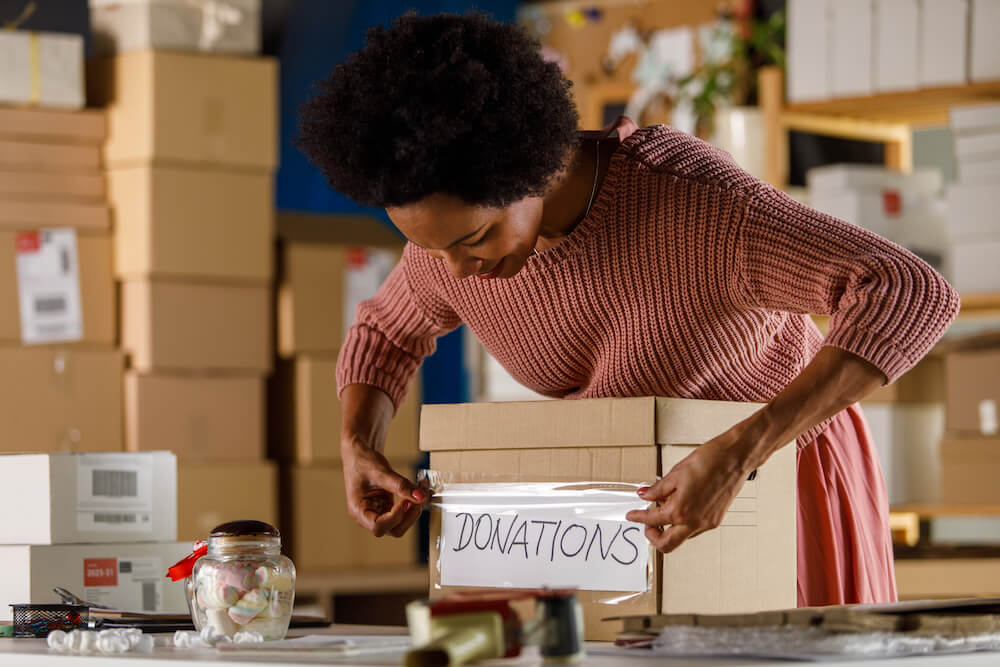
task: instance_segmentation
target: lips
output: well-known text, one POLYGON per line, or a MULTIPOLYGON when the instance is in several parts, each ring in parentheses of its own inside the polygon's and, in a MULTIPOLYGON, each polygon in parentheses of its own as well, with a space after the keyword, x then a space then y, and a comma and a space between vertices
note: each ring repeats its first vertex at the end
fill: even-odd
POLYGON ((487 273, 483 274, 476 274, 476 277, 484 280, 493 279, 497 278, 500 274, 503 268, 504 263, 506 258, 500 260, 492 270, 487 273))

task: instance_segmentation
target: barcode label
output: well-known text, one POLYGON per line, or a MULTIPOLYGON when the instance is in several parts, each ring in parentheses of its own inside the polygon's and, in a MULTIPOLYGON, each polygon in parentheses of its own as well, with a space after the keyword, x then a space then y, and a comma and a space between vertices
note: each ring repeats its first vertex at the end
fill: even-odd
POLYGON ((142 585, 142 611, 157 611, 157 597, 156 582, 144 582, 142 585))
POLYGON ((94 513, 94 519, 95 523, 101 523, 117 525, 118 524, 136 524, 138 519, 135 513, 94 513))
POLYGON ((92 473, 92 494, 96 497, 125 498, 133 498, 138 496, 138 476, 136 471, 112 470, 94 469, 92 473))
POLYGON ((34 308, 36 314, 59 314, 64 313, 67 309, 67 302, 64 296, 55 296, 51 297, 39 297, 35 299, 34 308))
POLYGON ((91 532, 150 533, 153 529, 153 455, 144 453, 124 454, 85 454, 77 457, 77 501, 76 506, 78 530, 91 532))

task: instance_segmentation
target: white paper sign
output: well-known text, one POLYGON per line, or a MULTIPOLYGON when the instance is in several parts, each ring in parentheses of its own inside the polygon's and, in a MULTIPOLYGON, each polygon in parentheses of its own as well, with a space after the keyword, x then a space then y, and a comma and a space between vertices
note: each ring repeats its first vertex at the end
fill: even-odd
POLYGON ((74 229, 47 229, 39 231, 19 232, 16 237, 16 262, 20 307, 22 341, 27 344, 77 341, 83 337, 83 327, 76 233, 74 229))
MULTIPOLYGON (((632 490, 615 492, 592 490, 582 495, 578 490, 535 496, 517 494, 496 487, 526 488, 532 485, 469 485, 450 485, 441 497, 442 520, 439 544, 441 583, 447 586, 506 587, 513 588, 564 587, 585 590, 640 592, 649 589, 650 546, 644 536, 642 525, 625 521, 624 516, 629 510, 647 507, 632 490), (455 487, 468 492, 479 486, 491 488, 477 496, 454 494, 455 487)), ((553 485, 539 485, 551 489, 553 485)))
POLYGON ((82 531, 111 531, 152 532, 152 484, 153 454, 92 454, 78 456, 77 461, 77 528, 82 531))
POLYGON ((344 336, 354 321, 357 307, 361 302, 374 297, 380 287, 394 267, 396 262, 395 253, 389 250, 369 247, 354 247, 347 250, 346 272, 344 282, 344 305, 343 320, 345 329, 344 336))

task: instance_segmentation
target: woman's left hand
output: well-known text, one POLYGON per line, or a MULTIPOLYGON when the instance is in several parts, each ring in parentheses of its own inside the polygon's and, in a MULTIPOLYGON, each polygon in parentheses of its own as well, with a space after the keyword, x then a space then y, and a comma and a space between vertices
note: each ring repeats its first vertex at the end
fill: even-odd
POLYGON ((647 509, 630 511, 626 516, 627 520, 646 524, 645 536, 661 553, 671 552, 687 539, 719 526, 750 473, 756 467, 751 462, 752 452, 757 451, 761 443, 751 436, 745 422, 700 446, 678 463, 661 479, 652 486, 639 490, 640 498, 657 504, 647 509))

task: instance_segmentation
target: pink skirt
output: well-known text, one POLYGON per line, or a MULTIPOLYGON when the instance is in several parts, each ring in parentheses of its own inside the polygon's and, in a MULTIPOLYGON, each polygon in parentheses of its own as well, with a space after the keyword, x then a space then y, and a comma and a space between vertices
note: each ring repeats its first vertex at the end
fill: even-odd
POLYGON ((896 601, 897 597, 891 536, 888 523, 889 506, 883 476, 871 435, 859 406, 854 405, 836 415, 827 429, 813 442, 797 451, 798 518, 798 606, 896 601))

